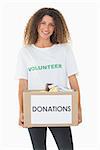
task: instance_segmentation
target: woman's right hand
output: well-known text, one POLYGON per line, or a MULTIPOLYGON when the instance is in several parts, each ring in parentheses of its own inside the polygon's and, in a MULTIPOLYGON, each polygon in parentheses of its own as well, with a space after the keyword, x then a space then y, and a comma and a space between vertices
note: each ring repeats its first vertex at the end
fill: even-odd
POLYGON ((23 127, 24 127, 24 113, 19 113, 19 125, 23 127))

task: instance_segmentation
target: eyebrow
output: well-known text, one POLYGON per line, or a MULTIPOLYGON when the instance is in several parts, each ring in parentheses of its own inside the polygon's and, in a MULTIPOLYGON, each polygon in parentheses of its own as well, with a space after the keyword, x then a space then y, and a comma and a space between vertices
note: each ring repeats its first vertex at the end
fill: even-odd
MULTIPOLYGON (((41 20, 40 23, 43 22, 47 22, 45 20, 41 20)), ((55 23, 53 22, 48 23, 51 24, 55 25, 55 23)))

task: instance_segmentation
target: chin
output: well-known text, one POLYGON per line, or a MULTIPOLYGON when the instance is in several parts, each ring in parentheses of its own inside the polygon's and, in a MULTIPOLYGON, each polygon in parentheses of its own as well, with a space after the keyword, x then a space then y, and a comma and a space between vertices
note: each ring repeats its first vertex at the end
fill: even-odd
POLYGON ((49 37, 51 36, 41 36, 41 38, 46 40, 51 38, 49 37))

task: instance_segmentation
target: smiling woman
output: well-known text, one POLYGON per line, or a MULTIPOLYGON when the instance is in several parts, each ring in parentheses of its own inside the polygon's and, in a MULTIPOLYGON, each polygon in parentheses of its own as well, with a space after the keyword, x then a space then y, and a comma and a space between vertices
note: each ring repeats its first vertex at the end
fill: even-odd
POLYGON ((37 38, 42 38, 47 39, 53 34, 55 25, 52 17, 51 17, 47 15, 43 17, 41 22, 39 23, 38 28, 39 37, 37 38))
POLYGON ((27 46, 27 44, 33 44, 33 43, 37 45, 39 44, 36 44, 37 40, 39 41, 38 37, 42 35, 43 37, 43 34, 45 38, 51 37, 50 38, 50 39, 52 43, 50 44, 64 43, 68 42, 70 40, 70 36, 69 31, 63 16, 59 11, 53 8, 43 8, 39 10, 34 14, 33 15, 30 19, 26 27, 25 31, 24 42, 27 46), (38 32, 41 33, 39 36, 38 32))
MULTIPOLYGON (((78 72, 76 62, 72 51, 71 46, 68 42, 70 41, 70 35, 64 18, 62 14, 57 10, 53 8, 43 8, 39 10, 29 19, 29 20, 26 26, 24 34, 24 46, 19 53, 18 57, 17 72, 17 77, 19 80, 19 125, 23 127, 24 127, 24 123, 23 100, 23 92, 25 89, 32 90, 44 89, 47 83, 51 83, 53 84, 60 85, 64 88, 67 88, 67 83, 70 83, 71 88, 75 90, 78 90, 79 95, 78 98, 78 116, 79 124, 82 120, 81 112, 80 97, 80 93, 78 84, 76 76, 77 72, 78 72)), ((60 126, 62 127, 54 127, 56 128, 49 127, 49 128, 53 135, 58 146, 59 150, 73 150, 73 141, 70 127, 64 127, 60 126)), ((42 127, 36 127, 28 128, 29 133, 31 138, 33 149, 38 150, 46 150, 46 135, 47 127, 42 127)), ((52 110, 56 107, 51 107, 46 110, 52 110)), ((38 107, 38 110, 44 110, 44 108, 42 108, 38 107)), ((55 109, 59 110, 60 108, 62 111, 62 107, 60 107, 55 109)), ((70 107, 65 109, 70 110, 70 107)))

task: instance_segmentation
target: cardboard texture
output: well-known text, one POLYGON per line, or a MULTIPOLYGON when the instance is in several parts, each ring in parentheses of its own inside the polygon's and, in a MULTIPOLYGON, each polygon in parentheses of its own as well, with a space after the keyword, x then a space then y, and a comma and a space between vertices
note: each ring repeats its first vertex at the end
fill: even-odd
POLYGON ((36 90, 27 90, 23 92, 23 100, 24 118, 24 127, 28 128, 31 127, 51 127, 68 126, 74 126, 78 125, 78 91, 73 91, 75 90, 64 92, 52 92, 36 90))

